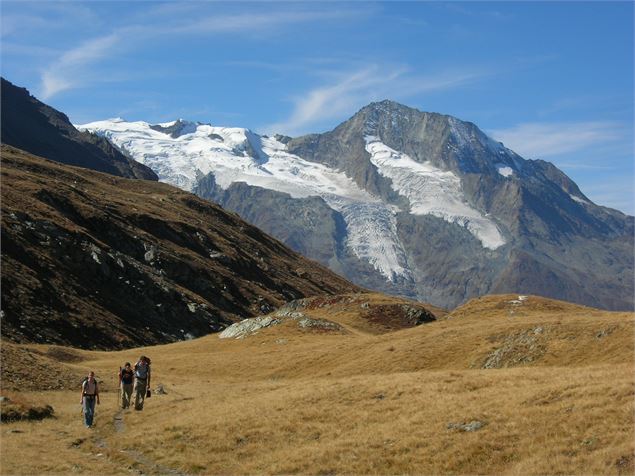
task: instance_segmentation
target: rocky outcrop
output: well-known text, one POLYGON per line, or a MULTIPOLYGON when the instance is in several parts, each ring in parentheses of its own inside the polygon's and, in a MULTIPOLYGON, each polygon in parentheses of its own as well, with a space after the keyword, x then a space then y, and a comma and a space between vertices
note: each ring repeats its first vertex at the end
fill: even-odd
POLYGON ((230 338, 235 339, 240 339, 257 334, 260 330, 282 324, 291 321, 296 323, 298 328, 306 330, 329 332, 344 332, 343 327, 336 323, 325 319, 317 319, 309 317, 299 312, 280 311, 269 315, 244 320, 238 323, 233 324, 219 334, 219 338, 226 339, 230 338))

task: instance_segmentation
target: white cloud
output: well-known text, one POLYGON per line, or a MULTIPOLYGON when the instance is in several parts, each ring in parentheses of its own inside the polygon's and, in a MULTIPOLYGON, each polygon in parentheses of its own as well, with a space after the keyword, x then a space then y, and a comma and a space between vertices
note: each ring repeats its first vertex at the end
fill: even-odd
POLYGON ((413 76, 406 67, 383 66, 374 64, 345 74, 337 75, 336 80, 327 85, 317 87, 293 99, 294 107, 290 117, 280 122, 265 126, 264 130, 270 133, 279 132, 291 135, 302 134, 321 123, 335 119, 341 119, 343 115, 351 113, 370 102, 379 99, 401 99, 424 93, 454 88, 483 77, 489 73, 481 72, 462 72, 458 71, 428 76, 413 76))
POLYGON ((354 13, 350 11, 312 11, 278 12, 215 15, 192 21, 180 26, 176 26, 170 29, 170 33, 187 34, 216 33, 240 33, 247 34, 254 31, 267 30, 285 25, 351 17, 354 13))
POLYGON ((308 126, 321 121, 335 118, 354 109, 368 97, 375 100, 377 95, 376 90, 384 84, 397 78, 402 72, 398 71, 388 74, 384 73, 375 65, 351 73, 342 77, 333 84, 316 88, 306 93, 300 98, 296 98, 294 110, 289 118, 283 122, 267 126, 266 129, 273 132, 282 132, 292 135, 304 130, 308 126))
POLYGON ((521 155, 528 158, 537 158, 552 157, 585 149, 589 147, 614 141, 621 138, 621 125, 611 121, 590 121, 588 122, 535 123, 520 124, 511 128, 490 130, 487 132, 493 137, 521 155))
POLYGON ((79 87, 96 80, 97 75, 90 74, 86 67, 106 58, 113 57, 123 49, 139 47, 142 42, 155 38, 173 35, 237 34, 246 35, 266 31, 279 31, 284 25, 304 23, 315 21, 340 20, 352 17, 356 12, 345 10, 315 10, 317 11, 265 12, 266 13, 201 15, 194 11, 191 17, 179 23, 174 22, 172 18, 126 26, 115 30, 110 34, 89 40, 65 52, 44 70, 41 75, 41 95, 44 101, 63 91, 79 87))
POLYGON ((42 74, 41 80, 42 84, 41 96, 45 100, 65 90, 71 89, 80 85, 86 78, 84 67, 101 59, 112 54, 115 47, 121 41, 121 37, 118 33, 114 33, 107 36, 96 38, 88 41, 66 52, 45 70, 42 74))

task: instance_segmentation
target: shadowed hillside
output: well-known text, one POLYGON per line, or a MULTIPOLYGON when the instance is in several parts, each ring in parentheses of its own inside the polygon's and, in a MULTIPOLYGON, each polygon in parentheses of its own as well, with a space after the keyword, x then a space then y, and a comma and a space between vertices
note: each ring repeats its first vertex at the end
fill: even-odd
POLYGON ((288 301, 308 296, 354 291, 359 289, 328 270, 290 250, 276 240, 219 207, 173 187, 156 182, 130 180, 50 162, 3 144, 2 149, 2 337, 11 341, 65 344, 85 348, 118 348, 173 341, 208 334, 240 319, 266 313, 288 301))
POLYGON ((83 167, 123 177, 151 180, 157 180, 157 175, 149 168, 122 154, 106 140, 90 133, 77 131, 65 114, 41 102, 29 94, 27 90, 16 86, 2 77, 0 90, 1 98, 1 131, 2 143, 10 145, 56 162, 83 167))

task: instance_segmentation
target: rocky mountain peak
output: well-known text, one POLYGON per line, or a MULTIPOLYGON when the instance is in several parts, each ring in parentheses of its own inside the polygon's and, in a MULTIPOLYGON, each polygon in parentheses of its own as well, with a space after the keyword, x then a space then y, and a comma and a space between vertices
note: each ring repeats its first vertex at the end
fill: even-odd
POLYGON ((385 100, 370 103, 362 108, 358 113, 369 112, 373 113, 388 114, 396 114, 394 113, 408 114, 414 112, 422 113, 414 108, 405 105, 390 99, 383 99, 385 100))
POLYGON ((84 127, 129 148, 131 155, 143 159, 161 143, 166 156, 153 165, 178 186, 186 184, 199 195, 219 203, 280 238, 296 250, 323 263, 364 287, 417 298, 449 308, 475 295, 505 291, 539 294, 616 310, 632 307, 632 218, 592 204, 563 172, 547 162, 526 160, 489 137, 474 124, 448 115, 420 111, 389 100, 370 103, 330 132, 293 138, 259 136, 245 129, 214 128, 215 135, 200 136, 205 132, 201 126, 193 137, 201 150, 187 147, 187 136, 168 142, 113 124, 89 124, 84 127), (182 176, 192 177, 180 183, 182 176))
POLYGON ((195 122, 189 121, 184 120, 179 118, 175 121, 168 123, 152 125, 150 127, 151 129, 168 135, 173 138, 177 138, 183 135, 188 134, 195 132, 199 124, 195 122))

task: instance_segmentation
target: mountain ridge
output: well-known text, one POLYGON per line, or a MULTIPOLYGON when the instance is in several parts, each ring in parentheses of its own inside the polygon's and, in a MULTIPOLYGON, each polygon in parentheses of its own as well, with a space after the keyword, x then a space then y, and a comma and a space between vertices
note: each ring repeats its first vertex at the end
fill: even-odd
POLYGON ((158 172, 160 178, 225 206, 353 281, 365 287, 417 299, 449 309, 480 294, 513 292, 542 295, 615 310, 632 308, 633 258, 628 248, 633 241, 634 218, 592 203, 569 177, 547 161, 526 160, 482 132, 475 124, 437 113, 427 113, 387 100, 369 104, 331 131, 293 138, 260 136, 246 129, 198 125, 195 131, 174 138, 151 129, 151 124, 141 122, 112 124, 104 121, 79 126, 103 136, 158 172), (319 230, 334 230, 319 243, 315 243, 319 230), (323 211, 309 221, 312 205, 323 211), (309 205, 308 197, 322 198, 309 205), (332 250, 330 257, 323 250, 332 250))
POLYGON ((61 163, 84 167, 119 176, 149 180, 158 180, 157 175, 149 168, 122 154, 106 140, 93 134, 78 131, 65 114, 41 102, 31 95, 26 88, 19 88, 3 77, 1 80, 0 93, 2 105, 1 110, 1 137, 3 143, 61 163))

